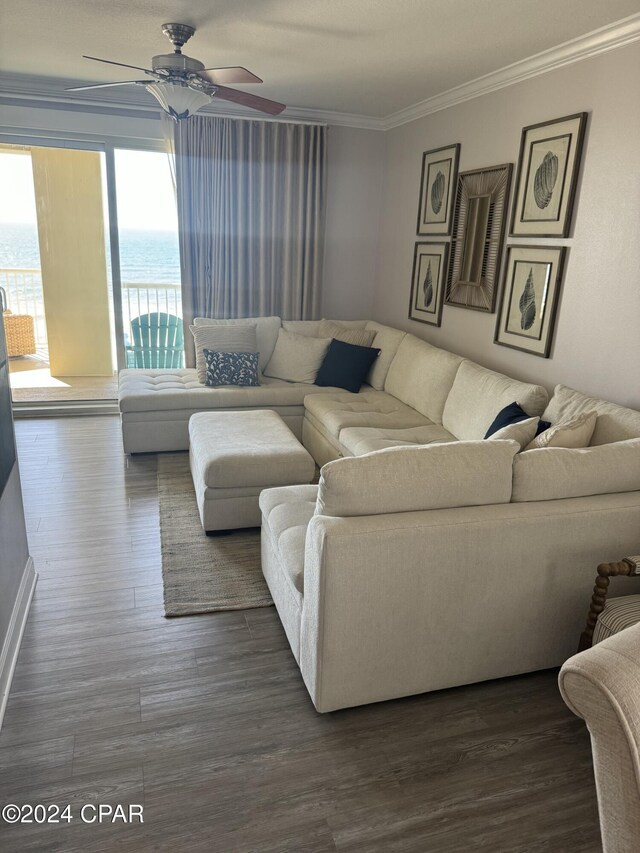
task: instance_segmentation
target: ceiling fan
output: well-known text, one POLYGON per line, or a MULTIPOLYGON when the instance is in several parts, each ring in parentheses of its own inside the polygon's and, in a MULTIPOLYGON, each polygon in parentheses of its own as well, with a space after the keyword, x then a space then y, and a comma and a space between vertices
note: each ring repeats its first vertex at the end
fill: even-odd
POLYGON ((142 86, 157 99, 165 112, 177 121, 188 118, 216 97, 271 115, 277 115, 285 109, 284 104, 257 96, 245 91, 230 88, 225 84, 263 83, 261 79, 243 67, 205 68, 203 63, 182 53, 182 48, 195 32, 195 28, 186 24, 168 23, 162 26, 162 31, 169 39, 174 47, 174 53, 152 56, 151 69, 140 67, 91 56, 82 57, 88 59, 144 72, 151 80, 137 80, 72 87, 65 91, 83 91, 110 87, 134 85, 142 86))

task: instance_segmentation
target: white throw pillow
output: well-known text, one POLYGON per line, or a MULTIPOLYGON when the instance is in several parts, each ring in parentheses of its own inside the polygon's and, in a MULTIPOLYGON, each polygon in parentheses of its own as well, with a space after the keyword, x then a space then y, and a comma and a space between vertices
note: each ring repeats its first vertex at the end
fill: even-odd
POLYGON ((553 425, 536 437, 525 447, 525 451, 551 447, 574 448, 583 448, 588 446, 594 431, 597 419, 597 414, 594 410, 583 414, 569 421, 553 425))
POLYGON ((322 320, 320 324, 319 333, 319 337, 332 339, 336 339, 349 344, 370 348, 376 334, 374 330, 358 329, 352 329, 330 320, 322 320))
POLYGON ((330 342, 330 338, 314 338, 289 332, 280 329, 274 352, 264 370, 264 376, 295 382, 313 384, 321 364, 326 354, 330 342))
POLYGON ((487 440, 512 440, 517 442, 520 446, 521 450, 530 444, 535 437, 540 417, 533 417, 512 424, 508 424, 491 435, 487 440))
POLYGON ((256 337, 256 325, 251 324, 243 325, 217 325, 197 326, 193 325, 189 327, 194 339, 196 358, 196 367, 199 382, 206 385, 206 377, 207 367, 204 355, 204 350, 223 352, 257 352, 256 337))

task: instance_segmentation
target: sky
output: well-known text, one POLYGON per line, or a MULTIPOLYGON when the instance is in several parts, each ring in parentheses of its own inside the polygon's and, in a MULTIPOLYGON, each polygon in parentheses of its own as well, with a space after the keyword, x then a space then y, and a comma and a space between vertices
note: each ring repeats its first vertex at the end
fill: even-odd
MULTIPOLYGON (((172 231, 177 228, 176 206, 168 158, 164 153, 117 149, 115 154, 119 228, 125 229, 156 230, 172 231)), ((26 154, 0 152, 0 223, 36 223, 36 210, 30 157, 26 154)))
POLYGON ((0 194, 0 223, 35 223, 36 219, 35 201, 33 189, 31 162, 30 156, 22 154, 7 154, 3 152, 0 156, 0 186, 3 190, 0 194))

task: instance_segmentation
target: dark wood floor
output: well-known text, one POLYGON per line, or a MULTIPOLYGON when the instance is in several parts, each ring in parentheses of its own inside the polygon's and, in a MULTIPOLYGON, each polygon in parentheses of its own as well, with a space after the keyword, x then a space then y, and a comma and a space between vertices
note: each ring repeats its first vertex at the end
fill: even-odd
POLYGON ((70 826, 0 826, 0 849, 6 853, 26 851, 132 851, 294 852, 313 851, 416 851, 490 851, 494 853, 595 853, 600 849, 588 737, 583 725, 568 712, 558 695, 555 673, 541 673, 320 716, 313 710, 273 608, 166 620, 162 609, 155 457, 123 457, 116 417, 18 421, 16 425, 31 547, 40 577, 0 738, 0 803, 70 803, 76 815, 83 803, 144 804, 144 826, 84 825, 77 817, 70 826))

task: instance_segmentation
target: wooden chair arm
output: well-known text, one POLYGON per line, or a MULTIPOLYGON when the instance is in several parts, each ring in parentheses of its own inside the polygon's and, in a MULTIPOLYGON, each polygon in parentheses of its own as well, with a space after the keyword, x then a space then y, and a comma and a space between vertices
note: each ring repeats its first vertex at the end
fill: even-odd
POLYGON ((585 629, 581 635, 578 648, 579 652, 591 647, 595 625, 599 614, 603 611, 607 596, 611 577, 640 575, 640 555, 623 558, 620 562, 602 563, 597 568, 597 576, 593 591, 585 629))

